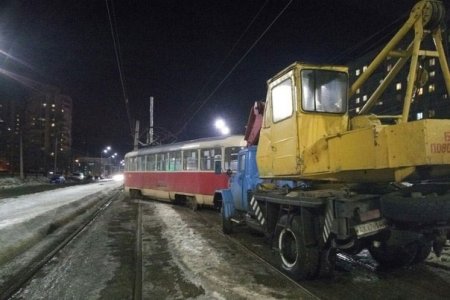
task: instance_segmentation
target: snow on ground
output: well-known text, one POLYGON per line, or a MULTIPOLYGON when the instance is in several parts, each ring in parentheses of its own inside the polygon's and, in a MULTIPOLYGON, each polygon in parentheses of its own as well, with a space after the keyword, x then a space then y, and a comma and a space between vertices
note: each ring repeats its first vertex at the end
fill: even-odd
MULTIPOLYGON (((80 213, 86 212, 101 199, 110 194, 114 194, 122 186, 123 182, 109 180, 88 184, 62 187, 58 189, 11 198, 0 199, 0 285, 13 275, 27 267, 39 254, 48 251, 45 240, 48 235, 58 228, 81 216, 80 213)), ((54 235, 49 241, 54 240, 58 235, 54 235)))
POLYGON ((93 194, 102 191, 111 190, 120 186, 123 183, 115 181, 102 181, 97 183, 67 187, 55 190, 47 191, 39 193, 24 195, 17 197, 0 199, 0 230, 8 226, 24 222, 44 213, 51 210, 76 201, 93 194))
POLYGON ((22 181, 18 176, 16 177, 0 177, 0 189, 4 189, 13 188, 24 186, 38 185, 47 184, 49 183, 49 179, 47 177, 41 176, 29 176, 25 178, 22 181))

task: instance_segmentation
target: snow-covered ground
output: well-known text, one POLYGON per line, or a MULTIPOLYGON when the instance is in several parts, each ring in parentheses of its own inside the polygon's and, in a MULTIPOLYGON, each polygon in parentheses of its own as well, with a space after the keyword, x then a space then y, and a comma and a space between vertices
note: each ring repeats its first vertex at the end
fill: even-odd
POLYGON ((27 221, 39 215, 81 199, 85 197, 101 191, 110 190, 119 187, 122 183, 114 181, 102 181, 97 183, 86 185, 78 185, 39 193, 24 195, 14 198, 10 198, 0 199, 0 230, 8 226, 27 221))
POLYGON ((22 180, 18 176, 16 177, 0 177, 0 189, 5 189, 18 187, 25 186, 40 185, 49 183, 49 179, 47 177, 41 176, 35 177, 37 176, 29 176, 25 178, 22 180))
POLYGON ((0 266, 34 245, 44 238, 52 227, 63 225, 96 203, 102 198, 120 188, 123 182, 109 180, 83 185, 69 186, 54 190, 31 194, 24 195, 17 197, 0 199, 0 266))

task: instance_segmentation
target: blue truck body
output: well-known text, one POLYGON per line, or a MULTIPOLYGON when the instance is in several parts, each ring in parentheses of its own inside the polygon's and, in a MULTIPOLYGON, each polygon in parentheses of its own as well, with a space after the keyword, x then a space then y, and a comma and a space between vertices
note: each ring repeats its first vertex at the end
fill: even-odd
POLYGON ((241 150, 238 155, 238 168, 235 174, 232 175, 230 179, 230 185, 228 189, 223 189, 216 192, 216 194, 220 194, 222 199, 222 213, 224 218, 227 219, 234 217, 236 214, 249 211, 249 191, 253 191, 262 181, 259 177, 256 161, 256 146, 251 146, 241 150))

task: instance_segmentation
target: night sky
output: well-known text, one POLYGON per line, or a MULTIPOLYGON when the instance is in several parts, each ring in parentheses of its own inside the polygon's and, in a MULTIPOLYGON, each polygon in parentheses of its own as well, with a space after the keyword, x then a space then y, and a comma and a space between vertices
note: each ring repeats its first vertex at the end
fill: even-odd
MULTIPOLYGON (((133 127, 135 118, 141 121, 141 128, 148 128, 149 112, 148 104, 150 95, 155 98, 155 127, 171 133, 181 140, 218 135, 212 125, 217 116, 225 119, 234 134, 243 133, 249 109, 253 102, 265 99, 266 81, 280 70, 296 60, 311 62, 344 64, 378 45, 376 41, 360 44, 368 37, 378 32, 384 32, 375 41, 388 36, 405 21, 415 1, 370 0, 298 1, 285 0, 221 1, 186 0, 144 1, 93 0, 87 1, 27 1, 9 0, 0 3, 0 49, 18 59, 12 59, 0 54, 0 68, 32 80, 59 87, 63 93, 72 97, 74 109, 73 122, 73 147, 75 151, 97 156, 106 145, 110 145, 122 154, 132 149, 132 138, 114 48, 107 8, 107 2, 118 41, 122 71, 133 127), (267 29, 286 6, 285 12, 267 29), (259 15, 246 30, 259 11, 259 15)), ((23 96, 30 90, 25 85, 0 74, 0 95, 23 101, 23 96)))

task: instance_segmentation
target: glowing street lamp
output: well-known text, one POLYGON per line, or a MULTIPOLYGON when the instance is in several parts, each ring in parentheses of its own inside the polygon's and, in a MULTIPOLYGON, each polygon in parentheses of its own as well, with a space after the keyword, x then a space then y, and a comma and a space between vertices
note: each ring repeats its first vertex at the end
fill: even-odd
POLYGON ((105 155, 111 150, 111 146, 109 146, 105 147, 101 152, 100 167, 100 172, 101 172, 100 176, 102 176, 105 170, 104 171, 103 155, 104 153, 105 155))
POLYGON ((222 135, 227 135, 231 132, 230 131, 229 127, 228 127, 223 119, 217 119, 215 122, 215 127, 220 131, 222 135))

